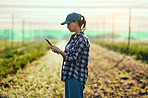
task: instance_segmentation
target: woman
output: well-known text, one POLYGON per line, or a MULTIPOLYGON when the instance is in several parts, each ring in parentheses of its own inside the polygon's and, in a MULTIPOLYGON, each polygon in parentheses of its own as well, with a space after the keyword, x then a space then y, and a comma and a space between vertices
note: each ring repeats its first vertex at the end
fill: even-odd
POLYGON ((66 46, 64 51, 63 51, 56 46, 55 45, 51 46, 51 48, 54 53, 61 54, 63 57, 62 73, 61 80, 65 82, 65 98, 83 98, 83 91, 85 87, 88 75, 88 67, 89 55, 89 51, 90 45, 87 37, 84 33, 84 31, 86 28, 86 22, 84 16, 81 15, 81 14, 73 12, 73 13, 68 14, 65 21, 62 23, 60 24, 62 25, 67 24, 67 28, 68 28, 70 32, 74 32, 76 33, 72 35, 69 41, 66 46))

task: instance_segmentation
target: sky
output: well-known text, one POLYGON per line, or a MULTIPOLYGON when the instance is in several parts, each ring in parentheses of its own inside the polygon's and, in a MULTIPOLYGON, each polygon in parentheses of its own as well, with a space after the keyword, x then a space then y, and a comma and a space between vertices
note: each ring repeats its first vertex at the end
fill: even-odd
POLYGON ((68 14, 73 12, 77 12, 85 16, 87 23, 87 28, 90 30, 104 30, 102 29, 111 30, 114 23, 115 29, 120 30, 125 29, 123 30, 128 30, 129 24, 129 8, 131 8, 131 17, 132 29, 135 30, 148 30, 148 0, 0 0, 0 29, 11 28, 17 29, 21 29, 24 21, 26 30, 27 29, 48 29, 61 30, 66 29, 66 25, 62 26, 61 27, 60 23, 63 22, 68 14), (11 25, 14 24, 13 26, 11 25))

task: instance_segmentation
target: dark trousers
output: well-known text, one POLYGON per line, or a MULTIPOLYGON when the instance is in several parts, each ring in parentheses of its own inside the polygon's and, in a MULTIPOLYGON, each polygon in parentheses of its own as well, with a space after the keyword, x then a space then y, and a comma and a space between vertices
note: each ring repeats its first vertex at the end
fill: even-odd
POLYGON ((83 92, 84 88, 82 84, 77 80, 73 78, 69 79, 68 78, 65 82, 65 98, 85 98, 83 96, 83 92))

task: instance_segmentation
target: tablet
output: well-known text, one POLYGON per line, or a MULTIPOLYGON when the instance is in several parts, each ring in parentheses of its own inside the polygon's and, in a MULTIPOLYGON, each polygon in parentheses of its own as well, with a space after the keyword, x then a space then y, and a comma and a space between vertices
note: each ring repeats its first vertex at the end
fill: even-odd
POLYGON ((48 39, 46 37, 45 39, 48 43, 48 44, 52 46, 52 45, 48 39))

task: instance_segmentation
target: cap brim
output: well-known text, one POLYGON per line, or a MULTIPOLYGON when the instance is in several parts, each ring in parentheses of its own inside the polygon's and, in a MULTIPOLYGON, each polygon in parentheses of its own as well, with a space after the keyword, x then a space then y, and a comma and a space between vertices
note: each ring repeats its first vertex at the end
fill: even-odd
POLYGON ((62 25, 67 24, 71 22, 72 21, 65 21, 60 24, 62 25))

